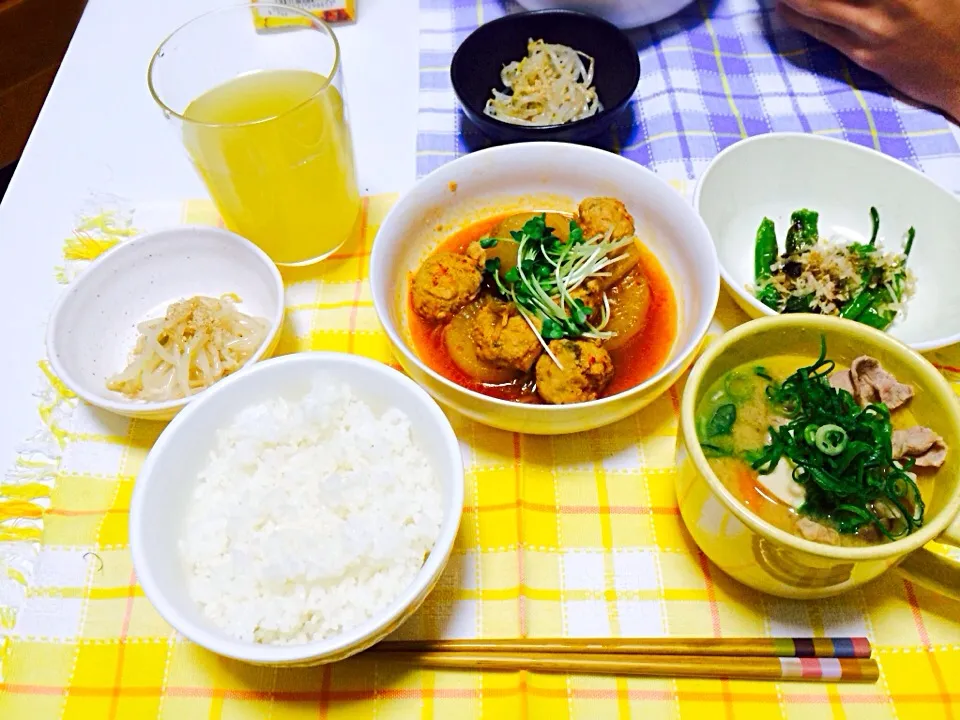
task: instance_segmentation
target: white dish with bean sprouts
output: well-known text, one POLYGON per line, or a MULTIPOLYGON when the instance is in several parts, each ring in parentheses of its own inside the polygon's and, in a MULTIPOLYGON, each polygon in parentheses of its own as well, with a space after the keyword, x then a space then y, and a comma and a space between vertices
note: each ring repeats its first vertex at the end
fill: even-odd
POLYGON ((219 379, 271 354, 278 340, 284 313, 284 287, 278 269, 262 251, 246 239, 220 228, 187 226, 146 234, 120 244, 89 265, 61 295, 48 323, 47 352, 54 373, 85 402, 120 415, 159 420, 168 419, 219 379), (172 304, 187 315, 166 318, 172 304), (165 325, 178 337, 162 341, 165 325), (195 299, 205 308, 192 307, 195 299))

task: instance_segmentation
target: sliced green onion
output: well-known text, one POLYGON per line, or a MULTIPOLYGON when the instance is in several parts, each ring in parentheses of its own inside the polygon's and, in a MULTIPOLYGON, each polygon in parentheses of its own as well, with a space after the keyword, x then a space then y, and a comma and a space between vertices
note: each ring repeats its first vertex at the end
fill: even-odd
POLYGON ((738 373, 729 373, 724 380, 724 387, 727 394, 732 399, 737 402, 743 402, 750 399, 753 395, 754 391, 754 386, 750 379, 738 373))
MULTIPOLYGON (((910 472, 913 462, 893 460, 891 441, 893 430, 889 410, 880 403, 861 408, 850 393, 837 392, 828 382, 836 364, 826 357, 826 343, 822 339, 820 356, 812 364, 798 369, 781 383, 767 386, 766 395, 772 410, 784 419, 784 424, 769 428, 769 442, 761 448, 742 454, 752 468, 765 475, 773 472, 784 457, 793 465, 792 479, 803 487, 804 503, 797 509, 801 515, 811 517, 843 534, 853 534, 870 527, 887 539, 895 540, 910 534, 924 524, 925 503, 910 472), (882 517, 877 509, 885 506, 899 517, 882 517)), ((703 419, 701 440, 713 443, 707 434, 710 416, 703 419)))
POLYGON ((773 377, 769 375, 769 374, 765 368, 761 366, 756 366, 753 370, 755 375, 769 382, 774 382, 773 377))
POLYGON ((846 431, 838 425, 832 424, 827 424, 817 428, 815 436, 815 442, 817 449, 829 456, 835 456, 840 454, 846 448, 848 440, 846 431))

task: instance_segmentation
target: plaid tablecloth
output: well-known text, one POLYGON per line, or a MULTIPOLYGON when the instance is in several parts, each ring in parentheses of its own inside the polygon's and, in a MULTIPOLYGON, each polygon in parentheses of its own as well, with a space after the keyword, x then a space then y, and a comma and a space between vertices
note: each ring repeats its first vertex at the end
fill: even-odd
MULTIPOLYGON (((668 179, 694 180, 718 152, 741 138, 769 132, 807 132, 840 138, 874 148, 916 165, 960 192, 960 175, 956 161, 960 147, 946 120, 938 114, 916 107, 893 94, 882 80, 852 64, 836 51, 786 27, 772 10, 774 0, 697 0, 671 19, 630 32, 638 47, 642 76, 623 126, 598 143, 646 165, 668 179)), ((421 49, 418 172, 422 175, 461 154, 486 143, 460 111, 449 78, 450 59, 462 40, 481 23, 520 9, 512 0, 420 0, 421 49)))
MULTIPOLYGON (((461 530, 448 569, 422 610, 398 632, 400 638, 633 635, 748 636, 867 635, 875 644, 883 675, 876 686, 845 686, 424 671, 362 657, 319 669, 269 670, 219 658, 178 637, 149 604, 133 573, 127 533, 129 501, 137 472, 163 425, 110 416, 79 403, 49 374, 37 402, 44 429, 25 444, 17 464, 0 487, 0 595, 0 718, 7 720, 146 718, 494 718, 701 718, 949 718, 960 710, 954 679, 960 671, 960 604, 935 596, 892 574, 862 590, 829 601, 800 603, 768 598, 736 584, 710 565, 685 532, 673 495, 678 386, 641 413, 603 430, 553 439, 500 432, 451 415, 466 460, 466 499, 461 530)), ((321 349, 353 352, 392 362, 372 307, 367 279, 368 250, 392 197, 367 198, 363 233, 331 261, 287 274, 287 321, 279 353, 321 349)), ((59 277, 65 282, 82 270, 83 260, 135 232, 113 216, 102 216, 71 241, 59 277)), ((183 210, 141 207, 132 218, 138 229, 153 229, 182 222, 217 223, 207 203, 192 203, 183 210)), ((721 328, 744 318, 724 296, 717 318, 721 328)), ((954 351, 935 357, 950 373, 960 362, 954 351)))

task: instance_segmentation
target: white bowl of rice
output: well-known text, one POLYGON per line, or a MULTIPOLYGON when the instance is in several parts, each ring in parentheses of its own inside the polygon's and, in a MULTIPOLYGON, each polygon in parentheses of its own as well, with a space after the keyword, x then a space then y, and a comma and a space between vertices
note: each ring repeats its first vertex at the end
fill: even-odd
POLYGON ((381 363, 341 353, 302 353, 269 360, 220 381, 178 415, 162 433, 138 476, 131 505, 130 536, 135 572, 147 596, 165 620, 188 639, 222 656, 264 665, 307 665, 338 661, 373 645, 402 624, 420 605, 437 582, 451 553, 463 506, 463 467, 459 444, 447 418, 427 393, 405 376, 381 363))

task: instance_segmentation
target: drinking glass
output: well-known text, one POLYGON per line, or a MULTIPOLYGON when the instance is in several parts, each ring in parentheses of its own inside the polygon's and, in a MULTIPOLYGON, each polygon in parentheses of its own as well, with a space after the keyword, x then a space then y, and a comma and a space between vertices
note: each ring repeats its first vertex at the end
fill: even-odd
POLYGON ((203 179, 227 227, 256 243, 279 265, 304 265, 327 258, 347 240, 359 218, 360 206, 348 120, 342 92, 339 45, 333 32, 325 23, 306 12, 287 5, 256 2, 214 10, 196 18, 174 31, 157 49, 148 68, 148 89, 168 119, 175 124, 190 157, 203 179), (276 21, 266 28, 255 25, 253 7, 276 21))

